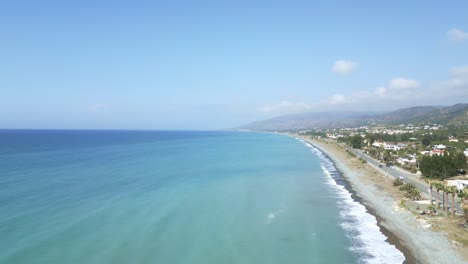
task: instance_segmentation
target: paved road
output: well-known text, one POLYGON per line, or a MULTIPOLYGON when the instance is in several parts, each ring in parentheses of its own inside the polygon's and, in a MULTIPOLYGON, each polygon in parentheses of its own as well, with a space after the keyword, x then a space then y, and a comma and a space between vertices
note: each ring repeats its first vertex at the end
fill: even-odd
MULTIPOLYGON (((405 171, 399 168, 393 167, 387 167, 383 164, 359 150, 348 148, 359 157, 365 160, 372 166, 377 170, 395 179, 401 176, 403 176, 405 182, 414 184, 418 189, 428 197, 430 197, 429 185, 414 174, 405 171), (383 167, 379 167, 380 164, 383 167)), ((437 194, 436 190, 433 189, 433 199, 437 199, 437 196, 439 196, 439 201, 443 201, 443 197, 442 193, 437 194)), ((457 196, 455 199, 455 207, 457 211, 461 211, 461 207, 459 203, 459 199, 457 196)), ((451 194, 449 194, 448 204, 451 208, 451 203, 452 199, 451 194)))

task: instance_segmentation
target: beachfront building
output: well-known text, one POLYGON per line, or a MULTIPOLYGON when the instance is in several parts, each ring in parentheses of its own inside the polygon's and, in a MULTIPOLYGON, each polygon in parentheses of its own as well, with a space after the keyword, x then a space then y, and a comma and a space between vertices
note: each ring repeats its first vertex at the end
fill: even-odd
POLYGON ((379 141, 377 140, 373 142, 372 145, 372 146, 377 147, 383 147, 385 143, 386 142, 379 141))
POLYGON ((397 151, 401 149, 400 148, 398 145, 390 143, 384 143, 384 145, 383 145, 385 150, 393 150, 397 151))
POLYGON ((433 150, 429 150, 421 151, 420 154, 423 155, 427 155, 432 156, 436 155, 438 156, 442 156, 446 153, 445 152, 444 150, 435 149, 433 150))
POLYGON ((447 180, 446 183, 447 186, 455 186, 459 192, 460 191, 468 188, 468 180, 447 180))
POLYGON ((342 138, 345 136, 341 134, 327 133, 326 136, 329 139, 333 140, 337 140, 338 138, 342 138))
POLYGON ((448 147, 442 144, 437 144, 439 145, 435 145, 434 144, 433 149, 437 150, 435 149, 439 150, 443 150, 447 148, 448 147))
POLYGON ((438 149, 434 149, 436 150, 431 150, 430 152, 430 156, 436 155, 439 156, 443 156, 444 154, 444 150, 438 149))
POLYGON ((417 161, 416 156, 414 155, 407 155, 404 157, 399 157, 397 160, 397 161, 399 164, 412 166, 416 165, 417 161))
POLYGON ((408 146, 408 144, 404 143, 398 143, 397 146, 401 149, 406 149, 408 146))

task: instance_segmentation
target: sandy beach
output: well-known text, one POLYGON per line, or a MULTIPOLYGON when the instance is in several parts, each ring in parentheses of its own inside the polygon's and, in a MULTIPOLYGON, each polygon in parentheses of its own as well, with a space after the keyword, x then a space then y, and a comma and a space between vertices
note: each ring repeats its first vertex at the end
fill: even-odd
POLYGON ((337 168, 341 171, 351 187, 353 192, 357 197, 366 207, 378 219, 381 230, 397 248, 405 254, 406 259, 406 263, 468 263, 468 259, 466 247, 456 246, 453 242, 445 233, 432 230, 429 224, 425 219, 414 214, 399 205, 401 196, 392 185, 392 179, 376 170, 367 164, 363 164, 356 158, 351 157, 345 150, 337 144, 301 137, 323 152, 333 160, 337 168))

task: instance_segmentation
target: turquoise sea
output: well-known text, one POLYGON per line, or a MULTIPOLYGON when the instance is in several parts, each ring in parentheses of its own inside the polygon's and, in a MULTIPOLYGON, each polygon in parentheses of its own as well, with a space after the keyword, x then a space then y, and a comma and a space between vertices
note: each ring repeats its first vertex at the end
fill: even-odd
POLYGON ((344 186, 342 177, 327 157, 303 141, 278 134, 229 132, 32 130, 0 130, 0 263, 156 263, 167 264, 198 263, 203 264, 228 263, 403 263, 404 257, 381 233, 375 219, 364 207, 354 200, 344 186))

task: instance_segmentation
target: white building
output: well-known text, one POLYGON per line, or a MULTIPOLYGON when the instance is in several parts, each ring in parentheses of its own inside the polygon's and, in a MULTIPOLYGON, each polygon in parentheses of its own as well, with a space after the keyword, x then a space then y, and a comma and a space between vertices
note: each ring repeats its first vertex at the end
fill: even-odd
POLYGON ((445 154, 444 150, 434 149, 436 150, 424 151, 419 152, 423 155, 427 155, 431 156, 435 155, 440 156, 446 155, 445 154))
POLYGON ((384 146, 385 142, 378 141, 374 141, 376 142, 373 142, 372 146, 376 147, 380 147, 384 146))
POLYGON ((468 188, 468 180, 447 180, 447 186, 456 186, 457 190, 462 190, 466 188, 468 188))
POLYGON ((446 146, 442 144, 437 144, 439 145, 434 145, 433 148, 436 149, 441 150, 446 149, 446 146))
POLYGON ((406 157, 401 157, 397 159, 397 162, 404 165, 412 165, 416 164, 417 160, 416 161, 416 156, 414 155, 409 155, 406 157))
POLYGON ((384 143, 384 149, 389 150, 393 150, 397 151, 400 150, 400 147, 396 145, 387 143, 384 143))

